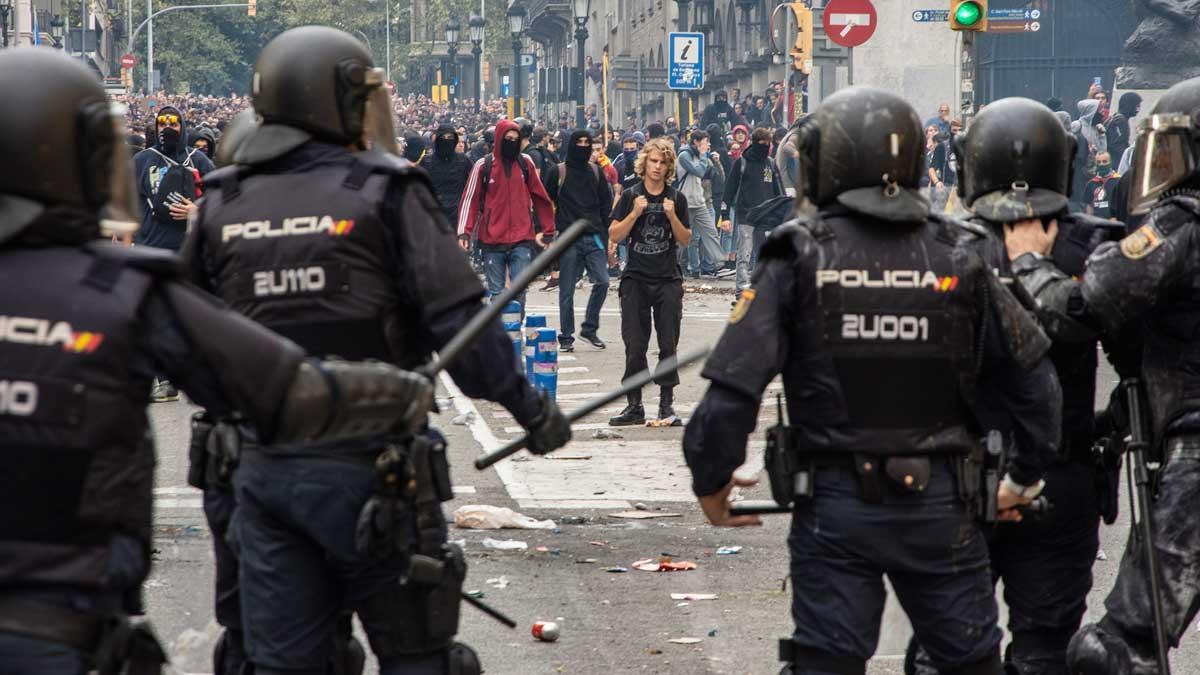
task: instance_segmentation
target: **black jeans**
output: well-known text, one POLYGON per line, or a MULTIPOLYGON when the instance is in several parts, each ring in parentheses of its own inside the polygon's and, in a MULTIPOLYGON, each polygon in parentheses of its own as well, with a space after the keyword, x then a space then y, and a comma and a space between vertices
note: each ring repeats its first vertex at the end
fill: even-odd
POLYGON ((574 341, 575 316, 574 304, 575 284, 586 272, 593 283, 586 309, 585 318, 582 324, 581 334, 596 336, 599 327, 600 313, 609 290, 609 277, 607 263, 607 253, 598 235, 586 235, 571 246, 559 259, 560 281, 558 290, 560 314, 560 328, 559 341, 561 345, 572 345, 574 341))
POLYGON ((203 494, 204 511, 212 536, 215 561, 215 581, 214 604, 216 621, 226 629, 224 637, 224 648, 218 656, 224 663, 214 663, 214 672, 218 675, 236 675, 241 672, 245 657, 238 579, 238 564, 235 552, 228 539, 229 531, 235 508, 234 496, 231 488, 222 489, 210 486, 203 494))
MULTIPOLYGON (((682 316, 683 287, 681 281, 665 281, 651 282, 624 276, 620 283, 619 293, 621 310, 621 332, 626 354, 626 361, 623 382, 647 369, 647 355, 652 327, 657 336, 659 362, 675 355, 679 339, 682 316)), ((679 383, 678 372, 672 372, 654 380, 662 387, 676 387, 679 383)))
MULTIPOLYGON (((1086 598, 1092 586, 1092 570, 1099 546, 1099 518, 1094 467, 1088 463, 1072 461, 1047 468, 1044 496, 1056 507, 1052 513, 1041 519, 1029 518, 1020 523, 1000 523, 988 531, 993 580, 1004 580, 1004 601, 1010 610, 1008 627, 1012 637, 1005 659, 1011 671, 1023 675, 1067 675, 1066 650, 1071 637, 1079 627, 1086 609, 1086 598)), ((933 675, 937 672, 923 651, 916 656, 916 674, 933 675)))
POLYGON ((430 644, 427 652, 396 654, 396 644, 406 636, 421 635, 424 618, 410 594, 397 583, 406 566, 398 555, 376 561, 359 554, 355 542, 355 527, 362 507, 375 491, 376 473, 372 465, 340 459, 273 457, 259 451, 245 455, 234 477, 238 510, 233 522, 239 551, 242 608, 247 652, 259 675, 323 675, 335 650, 336 621, 345 610, 357 611, 384 675, 438 675, 443 673, 443 646, 430 644))
MULTIPOLYGON (((886 593, 882 578, 886 573, 918 636, 939 668, 953 669, 997 657, 1001 638, 985 539, 958 495, 957 484, 948 461, 933 460, 930 482, 922 493, 901 494, 886 486, 881 504, 863 501, 861 491, 848 457, 846 467, 822 469, 816 473, 814 498, 799 501, 794 512, 789 540, 793 594, 794 643, 802 647, 835 657, 863 662, 872 656, 877 646, 886 593)), ((797 662, 797 673, 822 672, 797 662)))

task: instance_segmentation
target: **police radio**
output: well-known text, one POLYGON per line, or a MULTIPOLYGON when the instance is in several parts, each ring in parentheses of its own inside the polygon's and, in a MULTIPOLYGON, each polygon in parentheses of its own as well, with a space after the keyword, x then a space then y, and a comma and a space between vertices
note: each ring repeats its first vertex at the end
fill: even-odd
POLYGON ((777 423, 766 431, 766 443, 764 453, 764 462, 773 501, 748 501, 737 503, 731 507, 731 515, 753 515, 790 513, 795 499, 812 497, 813 491, 813 467, 811 462, 803 461, 795 451, 794 434, 786 420, 781 396, 776 395, 777 423))

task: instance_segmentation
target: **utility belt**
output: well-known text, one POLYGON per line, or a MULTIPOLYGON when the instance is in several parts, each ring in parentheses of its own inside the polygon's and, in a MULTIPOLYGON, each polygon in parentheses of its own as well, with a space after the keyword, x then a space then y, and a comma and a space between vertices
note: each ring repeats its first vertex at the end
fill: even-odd
POLYGON ((100 675, 159 675, 168 660, 149 624, 144 622, 133 624, 125 615, 99 616, 86 614, 19 596, 5 595, 0 597, 0 631, 65 645, 88 655, 92 668, 100 675))
POLYGON ((919 493, 927 487, 932 473, 932 463, 938 459, 937 455, 886 456, 864 453, 813 452, 801 447, 797 440, 798 434, 794 428, 784 424, 779 424, 767 430, 764 459, 772 495, 778 505, 788 505, 798 500, 811 498, 814 494, 817 471, 828 467, 853 471, 858 479, 861 499, 869 503, 882 503, 885 492, 890 491, 896 494, 919 493))
MULTIPOLYGON (((399 435, 386 442, 382 450, 371 448, 362 452, 324 452, 312 449, 286 453, 290 457, 305 456, 340 459, 373 466, 376 474, 375 491, 361 511, 356 527, 356 544, 360 552, 376 560, 397 554, 406 558, 414 552, 441 558, 445 527, 440 503, 454 499, 445 440, 438 431, 427 429, 415 434, 399 435), (417 519, 416 540, 409 519, 412 515, 417 519)), ((268 448, 248 443, 241 437, 238 418, 215 421, 204 412, 193 414, 189 459, 188 484, 201 489, 229 490, 234 471, 246 452, 271 452, 268 448)))
MULTIPOLYGON (((858 479, 862 499, 869 503, 882 503, 885 492, 901 495, 922 492, 928 486, 934 462, 945 461, 949 463, 955 476, 959 496, 975 519, 988 523, 998 522, 997 493, 1006 470, 1003 438, 997 430, 990 432, 986 441, 967 452, 940 455, 884 456, 865 453, 814 453, 800 446, 796 430, 782 422, 768 429, 764 458, 772 495, 777 505, 785 507, 814 495, 816 471, 823 468, 853 469, 858 479)), ((1044 497, 1021 509, 1027 516, 1038 517, 1053 507, 1044 497)))

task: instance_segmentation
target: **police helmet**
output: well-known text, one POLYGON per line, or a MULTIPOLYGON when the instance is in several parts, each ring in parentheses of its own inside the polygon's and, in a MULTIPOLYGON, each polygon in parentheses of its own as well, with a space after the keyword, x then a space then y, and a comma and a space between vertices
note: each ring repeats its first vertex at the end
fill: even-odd
POLYGON ((77 61, 49 48, 33 48, 0 50, 0 164, 0 243, 20 233, 48 206, 64 206, 99 216, 101 226, 113 231, 128 232, 136 228, 138 214, 121 107, 111 105, 96 75, 77 61))
POLYGON ((226 126, 220 142, 217 147, 213 160, 217 167, 223 167, 234 163, 234 155, 238 149, 258 127, 257 115, 253 108, 248 108, 237 114, 226 126))
POLYGON ((1200 162, 1200 76, 1183 81, 1169 88, 1157 102, 1148 117, 1140 123, 1132 163, 1133 174, 1129 198, 1129 211, 1131 215, 1142 215, 1148 212, 1159 198, 1169 190, 1180 187, 1193 180, 1200 162))
POLYGON ((924 161, 923 138, 920 119, 910 104, 892 93, 868 87, 853 87, 838 92, 823 101, 816 111, 804 119, 797 132, 800 163, 797 191, 797 200, 809 199, 819 208, 837 202, 852 210, 891 222, 910 222, 922 220, 929 215, 929 204, 917 191, 924 161))
POLYGON ((339 144, 355 143, 362 139, 369 95, 384 84, 382 70, 374 67, 371 55, 360 41, 346 32, 323 26, 306 26, 289 30, 272 39, 263 49, 255 65, 252 84, 252 104, 265 124, 279 124, 299 128, 322 140, 339 144))
POLYGON ((531 138, 534 129, 534 125, 529 119, 522 117, 517 117, 512 121, 518 126, 519 134, 519 138, 522 139, 531 138))
POLYGON ((1074 136, 1066 132, 1058 118, 1046 105, 1027 98, 1011 97, 990 103, 978 114, 968 131, 958 134, 953 140, 956 153, 958 192, 967 207, 972 208, 977 216, 993 222, 1012 222, 1055 215, 1067 208, 1076 143, 1074 136))

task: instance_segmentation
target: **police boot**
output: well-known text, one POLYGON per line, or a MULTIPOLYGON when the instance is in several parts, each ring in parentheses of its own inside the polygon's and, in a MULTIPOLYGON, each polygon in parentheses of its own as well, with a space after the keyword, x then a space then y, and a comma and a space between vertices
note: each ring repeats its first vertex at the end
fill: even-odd
POLYGON ((627 395, 628 404, 624 410, 618 415, 609 419, 609 426, 623 426, 640 425, 645 423, 645 412, 642 403, 642 395, 640 389, 627 395))
POLYGON ((1067 661, 1070 675, 1132 675, 1136 672, 1133 666, 1133 658, 1128 645, 1119 635, 1096 624, 1086 624, 1072 637, 1067 650, 1067 661))
POLYGON ((669 387, 661 387, 657 420, 659 426, 682 426, 682 423, 676 414, 673 408, 673 388, 669 387))

